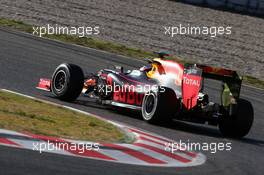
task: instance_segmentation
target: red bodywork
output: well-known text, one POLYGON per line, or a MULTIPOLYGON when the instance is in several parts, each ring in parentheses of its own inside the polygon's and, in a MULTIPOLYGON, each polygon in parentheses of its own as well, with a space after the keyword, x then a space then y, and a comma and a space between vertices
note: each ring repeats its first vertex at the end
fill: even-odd
POLYGON ((184 105, 188 110, 196 106, 199 92, 200 91, 201 81, 201 76, 195 75, 184 74, 183 76, 182 87, 182 94, 183 102, 182 102, 184 105))
POLYGON ((38 84, 37 88, 43 90, 47 91, 51 91, 51 80, 50 79, 42 78, 41 78, 38 84))
MULTIPOLYGON (((201 74, 195 73, 197 74, 189 73, 184 71, 185 69, 183 65, 173 61, 167 60, 154 59, 154 61, 159 63, 162 67, 164 71, 165 74, 168 74, 173 75, 174 81, 176 85, 177 86, 181 87, 182 97, 182 102, 186 109, 190 109, 196 106, 199 92, 202 78, 201 74)), ((196 71, 201 69, 196 67, 196 71)))

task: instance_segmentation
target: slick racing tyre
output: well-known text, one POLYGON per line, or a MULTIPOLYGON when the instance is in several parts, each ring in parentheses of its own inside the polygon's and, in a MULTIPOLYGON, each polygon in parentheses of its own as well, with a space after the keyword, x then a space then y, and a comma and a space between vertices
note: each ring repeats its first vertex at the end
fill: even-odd
POLYGON ((157 92, 151 91, 145 94, 142 104, 142 111, 141 109, 143 119, 148 122, 150 123, 167 122, 171 120, 173 116, 173 115, 176 111, 177 107, 177 101, 176 96, 173 90, 165 88, 165 92, 157 92))
POLYGON ((254 118, 254 113, 252 105, 249 101, 243 99, 239 99, 238 101, 236 113, 234 116, 226 116, 219 120, 219 129, 222 134, 227 137, 239 138, 243 137, 248 134, 252 125, 254 118))
POLYGON ((52 78, 51 89, 54 94, 60 99, 64 101, 74 101, 80 94, 82 90, 84 81, 84 75, 82 69, 78 66, 73 64, 64 63, 60 65, 59 65, 54 72, 52 78))

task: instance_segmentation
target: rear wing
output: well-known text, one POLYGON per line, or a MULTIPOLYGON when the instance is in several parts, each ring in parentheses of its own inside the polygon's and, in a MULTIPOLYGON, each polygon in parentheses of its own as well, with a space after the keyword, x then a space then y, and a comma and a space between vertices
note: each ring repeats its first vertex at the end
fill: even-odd
POLYGON ((227 69, 221 68, 212 67, 204 65, 197 65, 198 68, 202 69, 202 77, 211 79, 218 80, 223 82, 223 87, 221 97, 223 107, 224 106, 228 106, 231 104, 235 104, 239 98, 242 81, 242 77, 238 75, 239 74, 235 71, 227 69))
POLYGON ((237 73, 237 72, 232 70, 221 68, 214 67, 203 65, 197 65, 197 67, 203 70, 203 75, 204 77, 218 80, 226 80, 231 79, 229 80, 241 79, 241 78, 237 73))

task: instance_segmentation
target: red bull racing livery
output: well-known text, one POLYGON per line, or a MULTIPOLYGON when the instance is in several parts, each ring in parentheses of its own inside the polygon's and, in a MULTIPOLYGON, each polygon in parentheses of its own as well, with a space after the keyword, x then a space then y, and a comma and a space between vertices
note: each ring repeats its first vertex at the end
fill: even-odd
POLYGON ((170 60, 164 60, 166 54, 159 52, 159 58, 148 59, 149 65, 141 67, 140 69, 124 71, 123 67, 117 66, 113 69, 104 69, 97 72, 85 75, 80 67, 73 64, 63 63, 56 68, 51 79, 41 78, 37 88, 51 92, 58 98, 65 101, 74 101, 82 93, 89 98, 93 98, 100 103, 135 110, 140 110, 144 120, 150 123, 158 123, 175 119, 199 123, 206 123, 218 126, 222 134, 229 137, 244 137, 249 131, 253 122, 253 109, 251 103, 239 97, 242 79, 235 71, 220 68, 216 68, 203 65, 189 64, 184 65, 170 60), (205 91, 205 79, 212 79, 221 82, 221 87, 218 95, 221 101, 217 102, 211 101, 208 94, 205 91))

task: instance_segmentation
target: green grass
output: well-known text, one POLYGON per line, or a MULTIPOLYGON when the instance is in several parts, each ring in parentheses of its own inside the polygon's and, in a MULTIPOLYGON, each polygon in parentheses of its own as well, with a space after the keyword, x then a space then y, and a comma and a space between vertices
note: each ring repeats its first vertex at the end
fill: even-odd
POLYGON ((31 25, 23 23, 24 22, 12 20, 0 18, 0 26, 5 27, 10 27, 10 28, 22 31, 29 33, 32 33, 33 31, 33 29, 31 25))
POLYGON ((42 135, 73 139, 82 140, 96 141, 101 142, 123 142, 127 141, 127 139, 123 132, 118 128, 111 124, 91 116, 88 116, 74 111, 50 104, 45 103, 41 101, 31 99, 18 95, 8 92, 0 91, 0 128, 5 129, 12 130, 20 132, 28 132, 42 135))
MULTIPOLYGON (((109 52, 121 55, 139 59, 146 58, 150 58, 156 56, 154 53, 141 49, 129 47, 124 45, 95 38, 87 37, 79 38, 81 37, 70 35, 44 35, 44 37, 61 41, 74 44, 106 51, 109 52)), ((17 30, 24 31, 22 32, 32 33, 33 31, 32 25, 26 24, 20 21, 11 20, 7 19, 0 18, 0 26, 5 27, 11 28, 17 30)), ((244 82, 246 84, 255 86, 256 87, 264 89, 264 81, 254 77, 245 75, 243 83, 244 82)), ((183 61, 187 59, 185 59, 174 56, 172 56, 167 59, 169 59, 185 63, 189 61, 183 61)))
POLYGON ((264 89, 264 81, 263 81, 251 76, 244 76, 243 79, 243 81, 245 84, 252 85, 259 88, 264 89))
POLYGON ((153 57, 154 55, 153 53, 147 52, 143 50, 135 48, 128 47, 124 45, 118 44, 89 37, 90 38, 84 37, 81 38, 76 36, 71 35, 67 35, 63 34, 65 35, 47 35, 43 36, 45 37, 61 41, 65 42, 79 45, 87 47, 94 48, 99 50, 103 50, 109 52, 126 56, 131 57, 140 58, 153 57))

